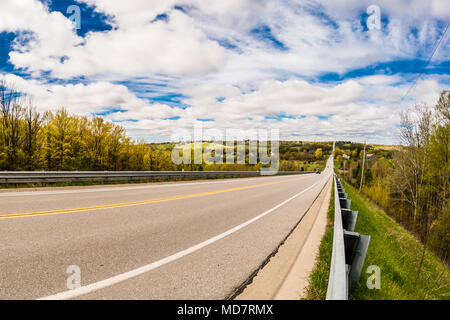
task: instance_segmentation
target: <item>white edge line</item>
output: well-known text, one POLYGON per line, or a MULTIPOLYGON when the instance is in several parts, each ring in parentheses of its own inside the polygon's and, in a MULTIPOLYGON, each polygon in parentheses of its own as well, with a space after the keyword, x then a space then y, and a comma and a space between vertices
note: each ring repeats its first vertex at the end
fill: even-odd
MULTIPOLYGON (((194 185, 212 184, 223 183, 230 183, 238 181, 250 181, 258 179, 259 177, 253 178, 237 178, 225 179, 217 181, 200 182, 180 183, 172 183, 152 185, 134 186, 111 188, 112 187, 103 188, 81 189, 65 190, 43 191, 45 190, 29 191, 3 192, 0 192, 0 197, 23 196, 51 195, 62 194, 69 194, 84 193, 99 192, 122 191, 145 189, 161 188, 168 187, 178 187, 194 185)), ((309 174, 297 174, 293 175, 287 175, 291 177, 296 176, 306 176, 309 174)), ((280 178, 285 176, 281 175, 276 177, 280 178)))
MULTIPOLYGON (((74 298, 107 287, 111 286, 129 279, 143 274, 195 252, 243 228, 260 219, 311 189, 320 183, 322 183, 322 179, 311 186, 277 205, 274 207, 245 222, 209 239, 191 247, 157 261, 130 271, 78 288, 66 291, 52 295, 36 299, 39 300, 62 300, 74 298)), ((328 180, 329 176, 325 179, 328 180)))

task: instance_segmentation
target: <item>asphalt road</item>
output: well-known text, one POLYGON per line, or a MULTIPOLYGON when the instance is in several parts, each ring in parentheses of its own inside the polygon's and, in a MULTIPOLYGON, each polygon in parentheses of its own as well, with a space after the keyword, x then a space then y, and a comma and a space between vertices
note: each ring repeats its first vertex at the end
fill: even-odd
POLYGON ((63 299, 223 299, 230 296, 266 259, 278 246, 301 219, 330 177, 331 169, 327 168, 322 174, 315 174, 175 183, 64 189, 59 191, 0 192, 0 299, 35 299, 40 298, 63 299), (72 275, 65 272, 72 265, 80 268, 81 288, 68 290, 67 279, 72 275))

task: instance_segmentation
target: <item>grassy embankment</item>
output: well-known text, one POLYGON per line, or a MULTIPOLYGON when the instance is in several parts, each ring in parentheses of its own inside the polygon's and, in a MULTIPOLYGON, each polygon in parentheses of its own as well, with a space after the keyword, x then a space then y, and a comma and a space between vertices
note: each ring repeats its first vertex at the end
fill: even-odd
MULTIPOLYGON (((375 204, 348 184, 344 183, 345 190, 352 201, 351 209, 359 212, 355 231, 361 234, 371 235, 371 241, 359 283, 351 288, 350 299, 355 300, 379 300, 388 299, 393 300, 416 299, 424 300, 433 299, 450 299, 450 269, 431 252, 427 251, 420 276, 415 284, 419 262, 422 254, 423 246, 419 241, 391 218, 375 204), (381 289, 367 289, 366 282, 370 274, 366 273, 367 267, 371 265, 378 265, 381 270, 381 289)), ((332 197, 328 214, 328 223, 326 232, 321 242, 318 260, 310 278, 310 285, 308 289, 307 299, 325 299, 331 258, 334 208, 334 198, 332 197)))

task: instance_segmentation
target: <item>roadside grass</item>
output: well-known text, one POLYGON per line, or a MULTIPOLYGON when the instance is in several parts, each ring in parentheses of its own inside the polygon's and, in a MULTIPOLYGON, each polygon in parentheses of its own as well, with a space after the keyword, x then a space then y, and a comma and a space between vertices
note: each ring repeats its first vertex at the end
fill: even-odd
MULTIPOLYGON (((351 203, 351 209, 359 212, 355 231, 361 234, 370 235, 371 239, 368 251, 359 282, 351 287, 349 298, 353 300, 450 300, 450 270, 442 261, 427 249, 421 272, 416 285, 414 285, 423 248, 423 244, 386 214, 386 213, 367 197, 361 194, 350 185, 342 181, 351 203), (371 274, 366 273, 367 267, 375 264, 381 269, 381 289, 368 289, 366 283, 371 274)), ((311 300, 322 300, 326 298, 326 294, 331 260, 334 210, 334 193, 330 200, 327 228, 320 245, 318 259, 313 271, 310 276, 306 299, 311 300)))
POLYGON ((334 215, 334 188, 331 188, 331 194, 329 206, 327 213, 327 221, 326 230, 319 246, 319 255, 312 273, 310 274, 309 283, 306 293, 306 300, 324 300, 326 296, 331 259, 333 237, 334 215))
POLYGON ((417 283, 415 282, 423 248, 420 241, 398 224, 379 207, 365 195, 359 194, 357 190, 343 181, 345 190, 352 201, 351 209, 359 212, 355 230, 361 234, 370 235, 371 239, 360 280, 357 285, 353 286, 350 292, 350 299, 371 300, 407 300, 411 299, 424 300, 450 300, 450 269, 435 255, 427 249, 423 265, 417 283), (376 265, 380 267, 381 273, 381 289, 368 289, 366 283, 371 274, 366 274, 367 266, 376 265))

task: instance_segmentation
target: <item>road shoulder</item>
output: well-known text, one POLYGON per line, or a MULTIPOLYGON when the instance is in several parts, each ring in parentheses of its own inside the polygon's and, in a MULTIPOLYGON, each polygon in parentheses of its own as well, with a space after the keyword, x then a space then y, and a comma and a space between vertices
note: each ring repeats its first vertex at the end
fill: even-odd
POLYGON ((257 274, 252 281, 235 299, 240 300, 270 300, 274 299, 293 300, 300 299, 305 296, 305 289, 307 288, 309 276, 314 267, 320 244, 321 239, 325 231, 328 206, 331 195, 332 180, 330 179, 311 207, 291 234, 280 247, 277 252, 269 261, 257 274))

